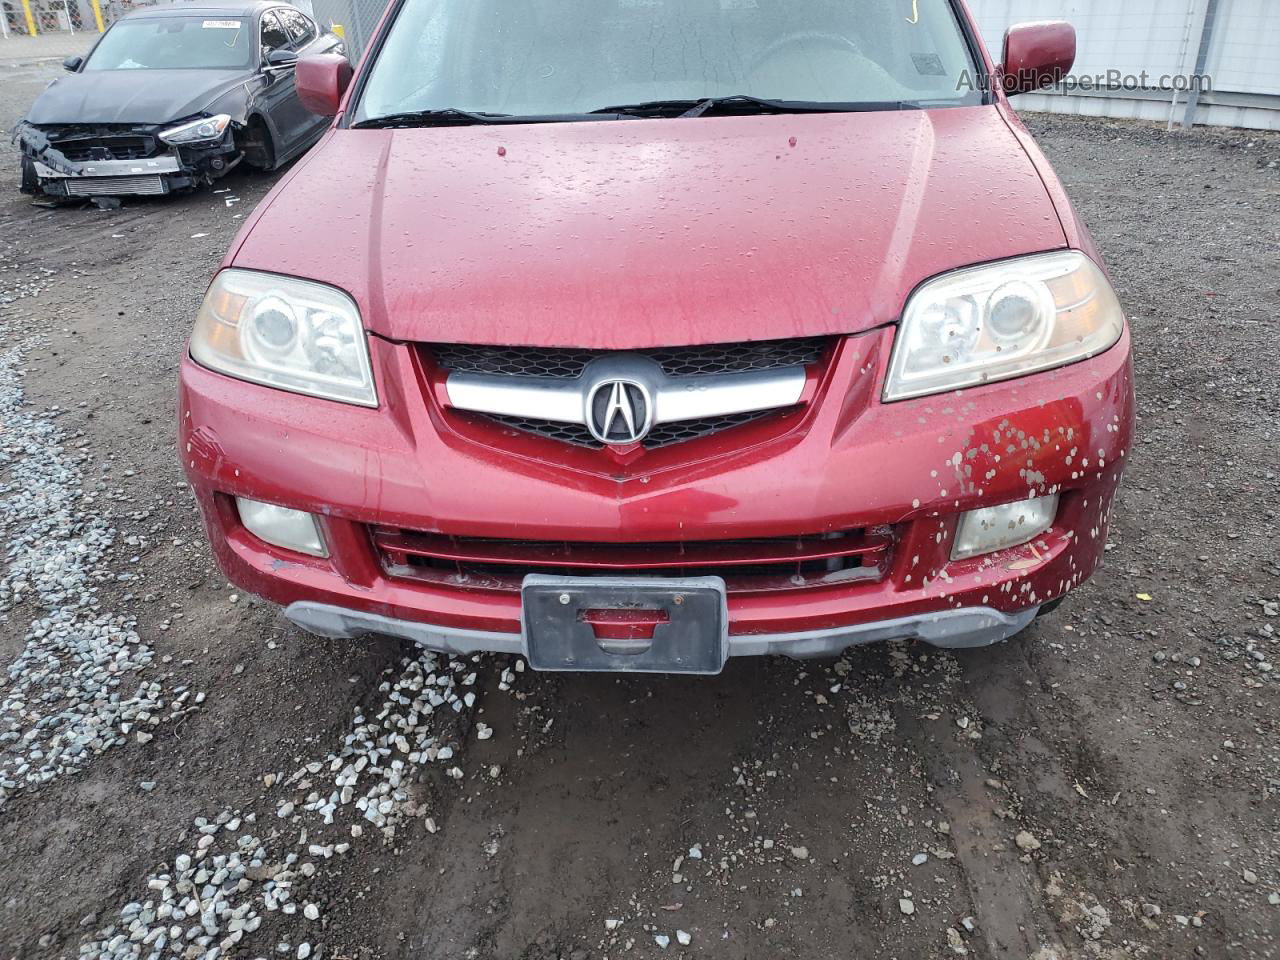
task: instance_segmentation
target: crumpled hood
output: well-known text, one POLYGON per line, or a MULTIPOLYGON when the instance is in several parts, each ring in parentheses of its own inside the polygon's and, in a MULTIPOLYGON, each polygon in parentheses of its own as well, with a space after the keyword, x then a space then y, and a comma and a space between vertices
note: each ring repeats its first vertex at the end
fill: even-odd
POLYGON ((356 297, 368 329, 394 339, 619 349, 858 332, 896 320, 911 289, 929 277, 959 266, 1065 246, 1063 229, 1041 179, 995 106, 923 111, 333 131, 261 208, 231 260, 235 265, 311 278, 342 287, 356 297))
POLYGON ((245 82, 250 75, 247 70, 162 70, 138 69, 66 74, 53 81, 37 98, 25 118, 32 124, 110 123, 162 124, 203 112, 217 99, 245 82))

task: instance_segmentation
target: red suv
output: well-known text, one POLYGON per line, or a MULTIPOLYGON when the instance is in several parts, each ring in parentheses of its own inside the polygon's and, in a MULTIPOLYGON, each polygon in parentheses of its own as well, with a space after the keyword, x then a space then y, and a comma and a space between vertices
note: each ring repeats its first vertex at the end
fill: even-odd
POLYGON ((336 54, 302 59, 296 67, 300 96, 334 123, 245 224, 204 298, 181 372, 180 446, 218 561, 234 584, 284 606, 292 621, 323 636, 393 635, 444 651, 522 653, 536 669, 717 673, 732 655, 820 656, 879 639, 914 638, 942 647, 983 646, 1012 636, 1090 576, 1098 564, 1134 421, 1130 344, 1121 308, 1094 245, 1049 165, 1009 106, 1008 95, 1052 83, 1074 60, 1075 32, 1062 22, 1013 27, 999 67, 986 54, 961 0, 589 0, 514 6, 494 0, 394 0, 357 71, 336 54))

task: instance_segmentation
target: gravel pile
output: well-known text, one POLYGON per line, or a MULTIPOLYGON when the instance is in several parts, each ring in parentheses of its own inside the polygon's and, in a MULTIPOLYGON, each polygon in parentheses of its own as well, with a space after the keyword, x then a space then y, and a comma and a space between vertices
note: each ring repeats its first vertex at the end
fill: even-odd
MULTIPOLYGON (((458 688, 476 682, 468 664, 421 651, 386 676, 377 689, 386 698, 370 717, 358 709, 339 750, 304 765, 284 781, 272 772, 262 778, 268 789, 282 782, 288 792, 277 802, 275 818, 288 824, 287 836, 278 824, 257 824, 256 814, 225 809, 213 819, 197 818, 186 836, 187 848, 147 877, 145 897, 124 905, 117 920, 81 945, 79 954, 87 960, 212 960, 242 953, 241 940, 258 930, 267 914, 299 917, 318 932, 323 930, 321 906, 305 897, 305 891, 325 866, 349 854, 354 839, 380 834, 388 842, 405 818, 424 816, 426 811, 412 800, 406 785, 413 770, 429 763, 452 761, 454 749, 437 743, 433 720, 438 710, 447 716, 463 714, 475 700, 470 691, 459 695, 458 688)), ((307 938, 261 946, 259 954, 275 953, 299 960, 323 956, 324 948, 307 938)))
MULTIPOLYGON (((152 661, 152 651, 135 633, 133 620, 99 609, 96 586, 111 577, 103 564, 116 532, 83 508, 79 457, 64 450, 62 433, 51 417, 24 411, 21 363, 36 341, 29 337, 0 354, 0 465, 7 481, 0 487, 0 524, 7 530, 6 569, 0 580, 0 613, 6 621, 20 610, 34 608, 23 648, 0 681, 0 808, 19 790, 53 780, 125 740, 134 728, 142 736, 163 717, 164 701, 160 683, 139 681, 134 675, 152 661)), ((0 326, 0 340, 9 331, 0 326)))
POLYGON ((454 758, 453 746, 439 744, 433 732, 432 717, 438 709, 459 713, 475 704, 475 692, 458 693, 459 686, 473 686, 477 677, 464 661, 450 661, 443 666, 437 656, 424 651, 406 663, 396 680, 383 680, 378 691, 388 697, 371 719, 358 710, 340 750, 296 770, 286 781, 295 789, 296 798, 281 802, 276 816, 298 818, 302 811, 316 815, 327 826, 346 814, 352 837, 361 837, 367 825, 381 832, 386 840, 393 839, 398 821, 419 813, 404 787, 409 768, 432 762, 448 763, 454 758))

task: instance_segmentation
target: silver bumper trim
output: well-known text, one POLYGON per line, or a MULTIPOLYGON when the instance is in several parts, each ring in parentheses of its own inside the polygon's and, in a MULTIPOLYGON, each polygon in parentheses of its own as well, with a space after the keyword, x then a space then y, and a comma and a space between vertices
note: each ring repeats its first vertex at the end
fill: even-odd
MULTIPOLYGON (((1027 627, 1038 613, 1038 607, 1010 615, 985 607, 973 607, 830 629, 797 633, 729 636, 729 657, 777 655, 803 659, 836 656, 850 647, 897 639, 916 639, 939 648, 964 649, 988 646, 1007 640, 1027 627)), ((383 635, 407 640, 433 650, 458 655, 486 652, 524 654, 523 640, 519 634, 449 628, 377 615, 303 600, 285 608, 286 617, 304 630, 323 636, 352 639, 368 635, 383 635)))
POLYGON ((75 173, 70 174, 57 171, 38 161, 34 162, 36 174, 43 179, 64 179, 107 177, 130 177, 144 175, 175 173, 181 169, 178 157, 169 154, 147 159, 90 161, 70 164, 75 173))

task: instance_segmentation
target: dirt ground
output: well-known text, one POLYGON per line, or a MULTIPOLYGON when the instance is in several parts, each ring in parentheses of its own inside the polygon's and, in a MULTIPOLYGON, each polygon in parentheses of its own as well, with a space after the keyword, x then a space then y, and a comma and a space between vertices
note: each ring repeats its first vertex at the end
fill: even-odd
MULTIPOLYGON (((16 155, 0 149, 0 349, 35 335, 21 362, 25 410, 56 426, 80 472, 81 506, 117 532, 98 575, 97 610, 130 618, 153 656, 128 682, 155 681, 174 708, 77 769, 16 793, 0 808, 0 957, 95 956, 106 931, 154 895, 169 864, 207 833, 196 817, 249 823, 271 858, 299 854, 290 911, 259 904, 260 923, 220 955, 355 958, 893 958, 1280 957, 1280 763, 1277 603, 1280 599, 1280 138, 1235 131, 1167 132, 1153 125, 1036 117, 1031 122, 1106 255, 1134 329, 1140 422, 1102 573, 1019 639, 997 648, 952 655, 902 644, 863 649, 835 663, 735 662, 715 680, 536 675, 500 658, 447 667, 461 710, 438 710, 431 734, 454 755, 410 766, 395 791, 395 836, 303 811, 312 783, 363 721, 392 703, 407 647, 314 639, 285 624, 274 609, 235 594, 213 567, 173 450, 176 365, 204 287, 235 230, 271 184, 269 178, 233 174, 213 192, 113 209, 35 207, 19 194, 16 155)), ((10 128, 55 67, 0 67, 0 129, 10 128)), ((0 620, 0 658, 18 658, 36 609, 20 600, 0 620)))

